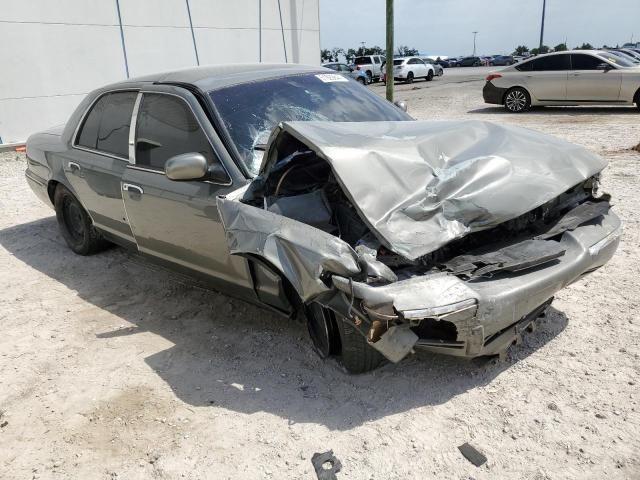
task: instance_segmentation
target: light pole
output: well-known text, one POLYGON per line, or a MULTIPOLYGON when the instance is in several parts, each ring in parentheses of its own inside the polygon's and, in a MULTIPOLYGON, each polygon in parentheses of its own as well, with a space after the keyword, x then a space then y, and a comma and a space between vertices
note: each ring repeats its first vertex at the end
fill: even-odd
POLYGON ((393 65, 394 33, 394 21, 393 0, 386 0, 386 62, 385 66, 386 78, 386 97, 388 101, 393 102, 394 98, 394 88, 393 65))
POLYGON ((539 47, 539 51, 543 50, 542 49, 543 44, 544 28, 545 18, 546 0, 543 0, 542 18, 541 23, 540 40, 539 47))
POLYGON ((475 34, 474 35, 473 46, 473 55, 471 56, 475 56, 476 54, 476 36, 478 32, 479 31, 475 31, 471 33, 475 34))

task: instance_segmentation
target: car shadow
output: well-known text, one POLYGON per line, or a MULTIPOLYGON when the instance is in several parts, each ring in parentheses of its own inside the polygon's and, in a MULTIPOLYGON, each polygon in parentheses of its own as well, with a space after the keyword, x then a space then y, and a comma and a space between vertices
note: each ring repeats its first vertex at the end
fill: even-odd
POLYGON ((118 247, 90 257, 78 257, 68 249, 59 234, 54 216, 0 230, 0 243, 9 253, 30 267, 75 291, 80 298, 130 323, 127 327, 94 332, 97 340, 106 344, 113 338, 152 332, 170 341, 174 345, 143 359, 168 385, 179 399, 192 406, 217 406, 242 413, 267 412, 281 417, 292 423, 317 423, 332 429, 345 430, 372 420, 420 407, 441 404, 468 390, 487 385, 514 363, 527 357, 561 333, 567 325, 566 315, 552 308, 540 322, 538 329, 513 348, 506 360, 486 359, 467 360, 421 352, 397 364, 387 364, 375 371, 364 375, 347 375, 335 361, 322 361, 312 351, 304 326, 282 318, 245 302, 214 292, 187 278, 160 268, 118 247))
POLYGON ((495 106, 489 106, 466 111, 472 114, 493 114, 516 115, 520 116, 545 114, 543 115, 568 115, 573 116, 596 115, 608 114, 629 115, 638 115, 638 111, 637 107, 631 106, 604 106, 600 107, 582 106, 538 106, 532 107, 525 112, 514 114, 505 110, 502 106, 497 105, 495 106))

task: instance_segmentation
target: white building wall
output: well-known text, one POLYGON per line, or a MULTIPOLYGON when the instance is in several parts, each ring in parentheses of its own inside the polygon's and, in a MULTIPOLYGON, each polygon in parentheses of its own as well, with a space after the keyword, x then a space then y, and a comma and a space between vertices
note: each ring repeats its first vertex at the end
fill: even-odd
MULTIPOLYGON (((0 0, 0 144, 24 141, 32 133, 65 121, 84 95, 97 87, 127 78, 116 0, 0 0)), ((285 43, 284 47, 277 0, 188 0, 200 65, 230 63, 272 62, 286 62, 293 63, 320 64, 319 14, 319 0, 280 0, 285 43), (260 1, 262 5, 262 30, 260 26, 260 1)), ((119 5, 130 77, 197 65, 186 0, 119 0, 119 5)))

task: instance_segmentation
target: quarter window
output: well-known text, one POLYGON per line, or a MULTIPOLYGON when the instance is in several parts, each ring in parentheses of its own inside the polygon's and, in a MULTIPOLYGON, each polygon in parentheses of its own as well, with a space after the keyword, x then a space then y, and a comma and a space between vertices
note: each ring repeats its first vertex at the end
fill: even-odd
POLYGON ((176 155, 194 152, 201 153, 209 163, 213 162, 215 157, 208 139, 200 127, 192 111, 184 101, 177 97, 161 94, 144 94, 139 111, 136 130, 135 157, 136 165, 144 166, 152 169, 164 170, 166 161, 176 155))
POLYGON ((84 121, 77 138, 77 145, 112 154, 128 159, 128 142, 130 123, 137 92, 128 91, 108 93, 102 96, 93 106, 84 121))
POLYGON ((572 68, 574 70, 598 70, 598 66, 604 63, 602 60, 590 55, 584 54, 571 54, 572 68))

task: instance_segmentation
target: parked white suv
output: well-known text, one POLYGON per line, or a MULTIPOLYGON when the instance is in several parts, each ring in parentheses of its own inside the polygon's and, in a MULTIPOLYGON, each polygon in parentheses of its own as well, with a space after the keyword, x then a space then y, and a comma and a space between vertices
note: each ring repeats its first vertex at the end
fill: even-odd
POLYGON ((369 78, 369 83, 380 80, 382 72, 381 71, 381 66, 385 59, 384 55, 367 55, 365 56, 359 56, 355 58, 354 63, 357 69, 362 70, 366 73, 369 78))
POLYGON ((399 57, 393 59, 393 72, 394 80, 400 81, 404 81, 407 83, 412 83, 414 79, 423 78, 427 81, 431 81, 435 74, 435 68, 429 63, 425 63, 421 58, 415 57, 399 57))
POLYGON ((484 102, 504 105, 507 111, 515 113, 527 110, 531 105, 631 105, 635 103, 640 109, 640 68, 624 58, 607 51, 597 50, 576 50, 537 56, 497 71, 492 72, 487 76, 483 92, 484 102))

